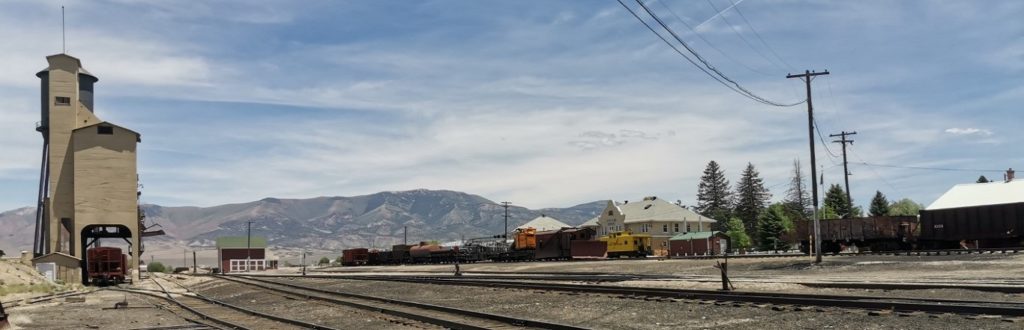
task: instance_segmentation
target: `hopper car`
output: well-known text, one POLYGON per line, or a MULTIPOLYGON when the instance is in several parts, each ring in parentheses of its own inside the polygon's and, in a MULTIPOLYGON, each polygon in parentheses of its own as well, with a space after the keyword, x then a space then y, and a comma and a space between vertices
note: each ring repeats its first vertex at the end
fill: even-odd
POLYGON ((94 247, 87 250, 86 270, 90 284, 97 285, 119 284, 124 282, 126 277, 127 262, 127 258, 120 248, 114 247, 94 247))

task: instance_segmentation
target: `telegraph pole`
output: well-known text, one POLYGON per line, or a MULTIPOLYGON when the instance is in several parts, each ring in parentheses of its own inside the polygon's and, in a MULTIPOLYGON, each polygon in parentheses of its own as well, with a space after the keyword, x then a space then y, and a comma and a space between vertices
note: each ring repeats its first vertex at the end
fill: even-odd
POLYGON ((506 201, 501 203, 502 207, 505 209, 504 214, 504 235, 503 237, 506 242, 508 238, 508 208, 510 207, 511 203, 506 201))
MULTIPOLYGON (((819 75, 828 75, 829 71, 819 72, 812 72, 806 69, 804 74, 789 74, 786 78, 798 78, 804 81, 806 86, 808 113, 809 140, 811 161, 811 176, 813 182, 817 177, 816 169, 814 132, 814 123, 811 86, 812 78, 819 75)), ((817 185, 812 182, 813 211, 814 231, 814 240, 815 262, 819 264, 822 260, 821 254, 820 223, 818 213, 818 194, 817 185)))
POLYGON ((835 137, 839 136, 842 139, 832 141, 835 143, 840 143, 842 146, 844 173, 846 195, 848 204, 848 208, 852 211, 853 208, 849 185, 849 177, 850 173, 848 170, 847 154, 846 149, 847 144, 853 145, 854 140, 848 140, 846 136, 858 134, 855 131, 851 132, 842 131, 838 134, 830 134, 830 137, 835 137))

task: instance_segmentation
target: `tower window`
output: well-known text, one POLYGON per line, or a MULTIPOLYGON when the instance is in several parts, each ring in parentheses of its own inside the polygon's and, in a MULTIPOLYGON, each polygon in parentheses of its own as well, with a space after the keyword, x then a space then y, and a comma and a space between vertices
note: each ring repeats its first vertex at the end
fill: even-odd
POLYGON ((59 96, 55 97, 55 105, 62 106, 66 106, 70 105, 70 97, 64 97, 59 96))
POLYGON ((97 134, 108 135, 113 135, 113 127, 109 126, 97 126, 97 134))

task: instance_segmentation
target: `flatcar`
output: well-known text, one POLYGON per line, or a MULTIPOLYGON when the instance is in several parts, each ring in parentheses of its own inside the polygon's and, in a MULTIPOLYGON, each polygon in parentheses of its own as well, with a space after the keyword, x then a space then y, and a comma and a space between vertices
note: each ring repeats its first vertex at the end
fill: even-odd
POLYGON ((120 248, 114 247, 95 247, 87 250, 87 265, 86 269, 88 276, 89 282, 94 285, 103 285, 124 283, 126 277, 127 259, 120 248))
POLYGON ((601 241, 607 242, 607 258, 613 258, 627 257, 636 258, 645 257, 651 255, 651 237, 649 234, 635 233, 628 231, 616 232, 611 233, 607 236, 601 237, 601 241))

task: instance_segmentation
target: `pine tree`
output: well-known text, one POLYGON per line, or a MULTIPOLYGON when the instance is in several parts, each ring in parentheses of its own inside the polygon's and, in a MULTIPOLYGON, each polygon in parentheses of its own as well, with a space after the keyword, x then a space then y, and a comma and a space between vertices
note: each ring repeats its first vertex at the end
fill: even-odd
POLYGON ((884 194, 883 195, 880 191, 876 191, 876 194, 873 198, 870 205, 870 216, 886 216, 889 212, 889 202, 884 194))
POLYGON ((979 183, 989 183, 990 181, 983 175, 981 175, 977 180, 976 182, 979 183))
POLYGON ((767 188, 764 186, 763 179, 759 177, 759 173, 752 164, 749 163, 736 186, 736 203, 734 207, 734 214, 742 220, 748 232, 754 232, 757 228, 757 221, 767 205, 771 195, 767 188))
POLYGON ((730 245, 732 249, 740 249, 749 247, 751 244, 750 239, 745 230, 742 222, 739 218, 731 217, 725 225, 726 233, 729 237, 730 245))
POLYGON ((730 217, 730 207, 731 199, 730 184, 718 163, 712 160, 708 164, 702 175, 698 188, 697 201, 697 213, 710 217, 719 221, 714 225, 716 230, 721 230, 721 223, 730 217))
POLYGON ((786 243, 782 237, 785 231, 785 223, 789 220, 786 214, 786 210, 783 204, 779 203, 775 203, 766 209, 760 216, 758 226, 758 236, 761 249, 766 250, 777 250, 785 248, 786 243))
POLYGON ((847 201, 845 192, 841 186, 833 183, 825 194, 824 205, 834 211, 836 216, 840 218, 848 218, 854 216, 850 206, 852 204, 847 201))
POLYGON ((786 197, 783 202, 788 212, 787 213, 792 220, 809 220, 812 216, 812 210, 810 206, 810 198, 803 173, 801 169, 799 160, 794 160, 793 165, 793 175, 790 182, 789 187, 786 192, 786 197))

